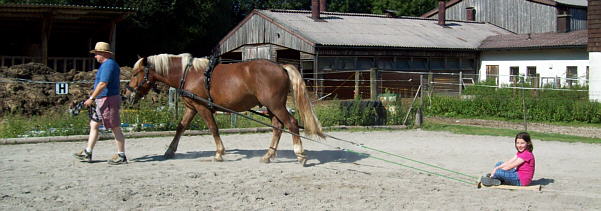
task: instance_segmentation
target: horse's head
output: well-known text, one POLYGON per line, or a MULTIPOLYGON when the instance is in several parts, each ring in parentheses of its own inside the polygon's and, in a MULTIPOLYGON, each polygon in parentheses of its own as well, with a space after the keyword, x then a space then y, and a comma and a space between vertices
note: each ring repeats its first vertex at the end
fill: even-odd
POLYGON ((137 103, 139 99, 145 96, 154 85, 156 80, 152 76, 151 71, 154 71, 154 67, 147 62, 146 58, 140 58, 135 64, 131 76, 130 81, 127 87, 126 86, 127 90, 125 95, 127 98, 127 103, 131 105, 137 103))

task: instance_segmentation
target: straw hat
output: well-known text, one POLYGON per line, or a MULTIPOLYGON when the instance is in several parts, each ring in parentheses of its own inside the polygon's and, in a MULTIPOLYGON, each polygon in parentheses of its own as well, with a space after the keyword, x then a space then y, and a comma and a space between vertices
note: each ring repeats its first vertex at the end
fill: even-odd
POLYGON ((90 53, 103 52, 113 54, 110 50, 110 44, 105 42, 97 42, 95 46, 94 50, 90 50, 90 53))

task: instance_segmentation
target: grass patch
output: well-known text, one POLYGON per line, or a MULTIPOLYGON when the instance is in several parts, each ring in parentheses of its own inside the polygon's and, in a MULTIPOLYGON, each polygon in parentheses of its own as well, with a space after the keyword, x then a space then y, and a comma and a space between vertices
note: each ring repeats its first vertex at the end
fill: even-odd
MULTIPOLYGON (((438 124, 429 123, 424 125, 423 129, 430 131, 448 131, 457 134, 480 135, 501 136, 505 136, 513 138, 520 130, 505 129, 489 128, 470 126, 456 125, 438 124)), ((549 133, 543 133, 539 132, 529 131, 530 135, 534 139, 546 141, 576 142, 585 143, 601 143, 601 139, 568 135, 549 133)))

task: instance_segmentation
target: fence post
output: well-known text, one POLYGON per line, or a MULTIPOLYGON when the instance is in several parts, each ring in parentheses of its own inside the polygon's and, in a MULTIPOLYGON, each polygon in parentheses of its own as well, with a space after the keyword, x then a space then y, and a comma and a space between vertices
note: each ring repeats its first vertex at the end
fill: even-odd
POLYGON ((378 70, 375 68, 371 68, 370 71, 370 96, 371 100, 377 100, 377 96, 378 92, 377 82, 378 70))
POLYGON ((460 71, 459 74, 459 95, 462 95, 463 82, 463 78, 462 71, 460 71))
POLYGON ((354 95, 354 99, 358 99, 360 96, 360 73, 359 71, 355 71, 355 80, 354 95))
POLYGON ((415 126, 419 128, 421 128, 423 123, 423 95, 425 86, 424 85, 424 81, 423 74, 420 74, 420 85, 421 89, 419 91, 419 104, 418 108, 416 112, 415 126))

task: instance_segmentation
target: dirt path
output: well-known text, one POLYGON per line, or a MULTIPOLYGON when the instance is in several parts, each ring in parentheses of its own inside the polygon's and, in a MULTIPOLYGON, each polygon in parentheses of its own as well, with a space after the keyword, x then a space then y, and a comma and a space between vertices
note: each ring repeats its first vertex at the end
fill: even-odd
MULTIPOLYGON (((161 155, 170 141, 170 137, 127 139, 128 156, 132 162, 123 166, 110 166, 101 160, 109 158, 114 151, 114 144, 110 141, 100 141, 94 152, 95 163, 81 163, 72 159, 71 154, 84 146, 83 142, 10 145, 0 145, 0 175, 2 182, 0 189, 0 210, 107 210, 156 209, 191 210, 399 210, 407 209, 430 210, 512 210, 516 209, 545 210, 601 210, 601 144, 566 143, 534 140, 537 167, 534 181, 545 186, 542 192, 478 189, 472 185, 365 156, 339 150, 321 144, 305 141, 304 146, 310 159, 307 167, 301 167, 295 162, 289 135, 284 137, 280 144, 278 156, 271 164, 258 163, 270 140, 270 134, 223 135, 223 140, 227 150, 226 161, 221 163, 210 162, 215 148, 211 136, 183 136, 176 159, 163 160, 161 155)), ((416 160, 475 176, 488 172, 496 161, 509 158, 514 154, 513 140, 506 137, 476 136, 414 130, 372 132, 332 132, 333 136, 350 140, 416 160)), ((378 157, 438 174, 445 172, 402 159, 375 153, 378 157)), ((333 140, 328 140, 327 144, 363 151, 333 140)), ((476 180, 451 174, 444 174, 470 182, 476 180)))
MULTIPOLYGON (((564 126, 530 122, 527 126, 529 131, 535 131, 537 132, 552 133, 570 135, 587 137, 596 138, 601 138, 601 128, 589 127, 582 127, 564 126)), ((499 128, 519 130, 525 129, 523 123, 516 123, 504 121, 491 120, 473 119, 448 118, 440 117, 430 117, 426 118, 426 122, 430 122, 439 123, 459 125, 475 126, 484 127, 499 128)))

